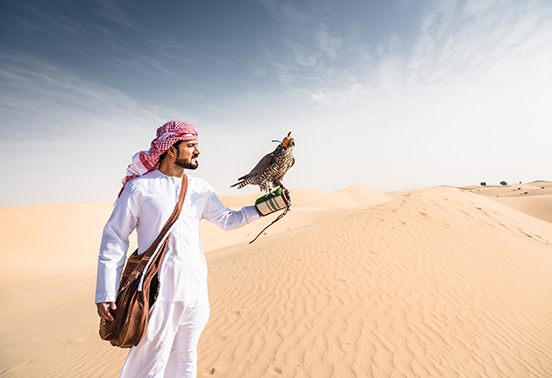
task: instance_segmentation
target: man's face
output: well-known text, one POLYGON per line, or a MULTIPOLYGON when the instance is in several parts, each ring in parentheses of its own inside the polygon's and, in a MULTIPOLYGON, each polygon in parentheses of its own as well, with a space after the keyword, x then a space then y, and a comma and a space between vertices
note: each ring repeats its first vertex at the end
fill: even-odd
POLYGON ((191 140, 189 141, 182 141, 176 148, 176 158, 174 163, 178 166, 187 169, 198 169, 198 163, 197 159, 200 153, 197 140, 191 140))

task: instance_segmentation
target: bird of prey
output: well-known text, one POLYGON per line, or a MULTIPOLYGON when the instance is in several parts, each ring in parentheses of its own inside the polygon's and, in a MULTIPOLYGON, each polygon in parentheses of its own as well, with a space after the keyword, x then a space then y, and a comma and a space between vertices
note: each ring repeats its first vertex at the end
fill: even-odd
POLYGON ((281 186, 283 177, 294 164, 295 160, 293 156, 293 149, 295 145, 295 139, 291 135, 291 131, 281 142, 277 140, 273 141, 280 143, 274 151, 264 156, 251 171, 251 172, 239 178, 239 181, 230 187, 238 186, 238 190, 247 185, 259 185, 260 191, 269 192, 272 186, 274 188, 281 186))

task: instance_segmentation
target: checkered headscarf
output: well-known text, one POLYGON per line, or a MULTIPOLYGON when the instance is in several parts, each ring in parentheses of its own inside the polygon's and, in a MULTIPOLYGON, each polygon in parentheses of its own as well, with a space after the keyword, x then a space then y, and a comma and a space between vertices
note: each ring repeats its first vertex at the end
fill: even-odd
POLYGON ((158 168, 160 155, 166 151, 176 142, 180 140, 194 140, 198 139, 198 134, 194 125, 184 122, 174 120, 166 123, 157 129, 156 137, 151 143, 149 151, 141 151, 135 154, 132 159, 132 163, 128 166, 125 177, 122 181, 123 186, 120 191, 118 196, 120 196, 128 182, 133 179, 158 168))

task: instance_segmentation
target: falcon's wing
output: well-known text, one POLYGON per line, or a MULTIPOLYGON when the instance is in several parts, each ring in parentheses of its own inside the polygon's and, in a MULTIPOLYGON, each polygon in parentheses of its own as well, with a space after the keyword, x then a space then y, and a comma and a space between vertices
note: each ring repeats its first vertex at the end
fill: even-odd
POLYGON ((273 164, 274 154, 275 153, 269 153, 263 157, 251 171, 251 172, 239 178, 238 180, 242 180, 249 176, 255 176, 260 173, 261 173, 273 164))

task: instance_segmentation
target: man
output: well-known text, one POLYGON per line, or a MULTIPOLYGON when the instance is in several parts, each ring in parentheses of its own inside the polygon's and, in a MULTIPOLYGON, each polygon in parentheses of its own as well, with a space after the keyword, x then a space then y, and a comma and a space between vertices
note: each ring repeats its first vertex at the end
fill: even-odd
MULTIPOLYGON (((205 219, 218 225, 226 230, 237 228, 260 218, 254 206, 245 207, 238 211, 233 211, 225 207, 208 184, 200 179, 188 176, 188 187, 180 216, 173 227, 158 275, 160 288, 157 299, 151 308, 146 332, 140 344, 130 350, 120 377, 128 378, 153 377, 197 377, 197 346, 200 335, 208 320, 209 310, 207 283, 207 266, 200 239, 200 220, 205 219)), ((133 230, 137 231, 139 253, 143 253, 159 234, 173 210, 178 200, 184 169, 197 169, 199 153, 197 132, 193 124, 177 121, 171 121, 158 128, 156 138, 152 141, 150 150, 140 152, 133 157, 133 162, 129 167, 114 210, 104 229, 98 263, 97 287, 95 300, 99 316, 108 320, 114 320, 109 310, 114 310, 117 291, 129 243, 129 236, 133 230)))

